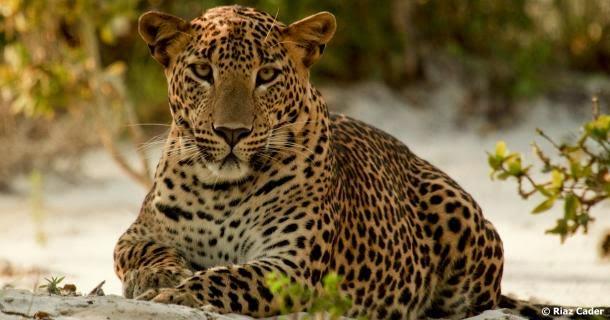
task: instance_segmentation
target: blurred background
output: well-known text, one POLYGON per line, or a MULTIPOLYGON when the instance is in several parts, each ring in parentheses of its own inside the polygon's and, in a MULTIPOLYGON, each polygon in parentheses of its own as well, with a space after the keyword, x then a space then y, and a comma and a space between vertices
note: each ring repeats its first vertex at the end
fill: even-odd
POLYGON ((190 20, 212 6, 236 3, 256 7, 288 23, 325 9, 337 15, 338 29, 322 60, 313 67, 312 81, 321 89, 333 111, 344 112, 386 130, 407 143, 417 153, 449 173, 476 197, 504 239, 507 258, 504 291, 526 298, 531 296, 566 304, 610 304, 610 297, 600 293, 610 291, 610 266, 599 252, 609 224, 607 202, 596 208, 598 218, 585 235, 580 233, 560 246, 559 238, 543 234, 563 211, 559 207, 541 215, 528 215, 534 204, 520 200, 514 185, 490 181, 486 153, 499 140, 506 140, 513 149, 527 153, 538 126, 557 140, 574 139, 582 123, 591 117, 591 97, 596 96, 602 113, 607 113, 610 96, 610 1, 604 0, 382 0, 304 0, 216 1, 110 0, 0 1, 0 231, 0 285, 31 287, 43 277, 53 274, 64 275, 85 291, 106 279, 109 293, 120 293, 120 285, 112 273, 112 249, 117 238, 135 218, 149 182, 170 117, 167 106, 166 85, 162 70, 137 34, 137 19, 142 12, 156 8, 190 20))

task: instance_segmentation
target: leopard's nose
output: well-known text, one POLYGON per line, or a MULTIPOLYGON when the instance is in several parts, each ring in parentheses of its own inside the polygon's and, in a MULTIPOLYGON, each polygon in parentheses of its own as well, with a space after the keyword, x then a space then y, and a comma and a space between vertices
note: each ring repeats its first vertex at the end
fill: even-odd
POLYGON ((234 128, 226 126, 213 126, 213 129, 216 134, 225 140, 226 143, 232 148, 240 141, 246 137, 251 133, 252 129, 251 127, 234 127, 234 128))

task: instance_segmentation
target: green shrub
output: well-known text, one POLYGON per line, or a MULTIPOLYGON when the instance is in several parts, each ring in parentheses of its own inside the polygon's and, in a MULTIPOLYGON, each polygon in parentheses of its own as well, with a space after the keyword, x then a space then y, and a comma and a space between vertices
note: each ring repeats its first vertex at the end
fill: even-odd
POLYGON ((598 72, 610 73, 610 27, 610 5, 604 1, 559 0, 555 1, 522 0, 500 1, 475 0, 469 1, 453 0, 441 1, 424 0, 419 2, 413 17, 419 34, 418 41, 432 46, 438 50, 446 50, 458 58, 467 61, 475 60, 490 83, 489 89, 501 94, 517 98, 531 96, 547 89, 550 82, 548 78, 559 67, 598 72))
POLYGON ((535 194, 545 198, 531 212, 535 214, 546 212, 552 208, 558 203, 563 203, 563 214, 557 221, 555 226, 547 231, 547 233, 559 235, 562 242, 569 236, 574 234, 581 229, 586 233, 589 223, 595 220, 590 213, 592 208, 610 198, 610 114, 600 114, 597 100, 594 98, 594 119, 583 125, 580 136, 573 142, 557 143, 540 129, 536 130, 538 134, 549 142, 556 153, 556 157, 552 158, 545 153, 537 144, 533 143, 533 151, 541 166, 538 170, 531 165, 524 165, 522 154, 514 152, 509 152, 505 143, 501 141, 497 143, 495 152, 488 154, 488 161, 492 171, 490 176, 494 179, 505 180, 511 178, 517 181, 519 195, 526 200, 535 194), (536 170, 542 177, 538 179, 534 177, 536 170))
POLYGON ((323 313, 327 313, 332 319, 337 319, 346 314, 350 308, 352 304, 351 300, 342 293, 339 288, 342 278, 336 274, 332 273, 325 276, 322 281, 323 285, 321 290, 313 290, 298 283, 292 282, 289 277, 275 273, 271 273, 266 276, 266 282, 274 296, 276 301, 280 308, 282 314, 288 314, 300 311, 300 306, 307 306, 308 313, 313 316, 323 313))

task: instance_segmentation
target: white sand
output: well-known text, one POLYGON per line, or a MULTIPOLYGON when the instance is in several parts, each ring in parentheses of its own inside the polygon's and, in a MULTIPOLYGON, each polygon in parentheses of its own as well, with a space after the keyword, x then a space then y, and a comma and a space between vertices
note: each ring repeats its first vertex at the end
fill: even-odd
MULTIPOLYGON (((597 256, 597 246, 604 229, 610 227, 607 205, 593 212, 598 219, 589 230, 589 235, 570 238, 561 246, 557 237, 545 235, 544 230, 553 226, 562 209, 558 207, 544 214, 533 216, 528 213, 536 203, 523 201, 516 195, 514 183, 490 182, 485 150, 493 150, 496 140, 505 139, 511 149, 529 153, 535 126, 543 127, 551 136, 559 136, 578 127, 579 119, 563 111, 554 110, 544 104, 517 128, 480 137, 474 128, 468 127, 457 129, 453 127, 454 112, 452 104, 461 98, 458 91, 450 87, 442 89, 434 100, 428 101, 432 107, 416 109, 395 98, 380 86, 366 85, 357 89, 360 94, 340 96, 348 107, 346 113, 375 125, 393 134, 408 144, 414 152, 441 168, 453 177, 478 200, 486 215, 496 226, 504 242, 506 260, 502 291, 524 299, 534 297, 545 302, 582 306, 589 305, 610 305, 610 264, 602 262, 597 256)), ((35 281, 50 275, 65 275, 67 283, 75 283, 81 291, 88 291, 102 280, 106 280, 105 293, 120 294, 120 284, 112 269, 112 251, 116 240, 135 218, 145 193, 141 187, 124 176, 105 153, 100 150, 86 155, 83 161, 86 178, 76 184, 70 184, 49 176, 45 181, 43 230, 47 237, 46 245, 40 246, 36 241, 36 224, 32 217, 27 179, 17 180, 17 194, 0 194, 0 260, 5 259, 15 266, 24 268, 37 267, 50 272, 2 277, 0 271, 0 287, 7 284, 32 289, 35 281)), ((583 108, 589 107, 583 101, 583 108)))

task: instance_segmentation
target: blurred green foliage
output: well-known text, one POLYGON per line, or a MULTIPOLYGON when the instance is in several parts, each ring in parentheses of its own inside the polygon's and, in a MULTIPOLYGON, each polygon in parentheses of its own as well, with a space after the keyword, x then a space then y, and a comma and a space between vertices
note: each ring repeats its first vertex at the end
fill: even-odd
MULTIPOLYGON (((301 306, 306 306, 308 314, 316 319, 338 319, 347 314, 353 302, 339 290, 342 279, 338 274, 333 273, 328 274, 322 278, 322 288, 319 290, 313 290, 298 283, 294 282, 287 276, 274 273, 270 273, 266 275, 266 283, 275 297, 274 298, 280 309, 281 314, 289 314, 299 312, 301 306), (328 317, 322 316, 327 313, 328 317)), ((306 317, 302 319, 311 319, 311 317, 306 317)))
POLYGON ((288 23, 322 10, 333 12, 337 16, 338 28, 335 38, 312 75, 319 81, 350 82, 368 79, 382 80, 393 86, 400 86, 410 81, 422 79, 425 62, 438 54, 448 54, 487 80, 490 93, 511 99, 530 96, 544 91, 549 85, 552 73, 564 69, 610 74, 610 2, 605 0, 469 0, 416 0, 412 1, 394 0, 325 0, 188 0, 180 1, 158 0, 5 0, 0 3, 0 80, 2 99, 10 101, 14 110, 30 114, 47 113, 76 106, 87 105, 92 97, 90 78, 92 52, 82 34, 85 21, 94 28, 99 45, 95 53, 101 58, 100 70, 121 71, 129 93, 143 122, 167 118, 165 102, 165 81, 159 67, 148 55, 148 50, 136 33, 136 18, 146 10, 157 9, 191 19, 207 8, 234 3, 256 7, 277 16, 279 20, 288 23))
POLYGON ((610 199, 610 114, 599 114, 599 106, 594 99, 594 118, 583 125, 580 136, 573 142, 558 143, 545 134, 542 129, 538 129, 537 133, 549 142, 557 154, 553 159, 544 152, 537 144, 533 143, 533 151, 541 165, 539 170, 535 171, 531 165, 523 165, 522 154, 514 152, 509 152, 505 143, 501 141, 497 143, 495 152, 488 154, 488 161, 492 170, 491 177, 501 180, 512 178, 518 182, 518 194, 525 200, 534 195, 542 196, 543 200, 532 210, 532 214, 539 214, 550 210, 559 202, 563 202, 563 213, 553 228, 549 229, 547 233, 559 235, 562 242, 569 236, 574 234, 581 229, 586 233, 590 222, 594 220, 590 213, 592 208, 610 199))
POLYGON ((529 97, 547 88, 554 73, 559 69, 570 68, 584 71, 610 73, 610 1, 550 0, 503 0, 497 1, 475 0, 468 1, 454 0, 444 1, 419 1, 420 5, 414 19, 423 41, 429 41, 437 48, 444 48, 467 62, 475 61, 475 67, 485 74, 490 84, 488 89, 511 98, 529 97))
POLYGON ((14 110, 30 115, 39 114, 49 114, 60 109, 77 108, 90 103, 94 96, 93 90, 106 89, 108 95, 112 89, 107 86, 100 87, 92 81, 97 68, 104 67, 105 77, 118 76, 125 68, 122 59, 116 59, 102 66, 97 60, 99 55, 106 56, 105 52, 91 46, 97 44, 87 40, 85 20, 92 25, 95 30, 94 38, 98 36, 104 43, 112 44, 117 38, 130 32, 130 25, 137 16, 135 9, 136 1, 107 1, 93 2, 84 0, 68 1, 40 1, 8 0, 0 3, 0 43, 2 47, 2 57, 0 67, 0 84, 2 97, 10 102, 14 110))

